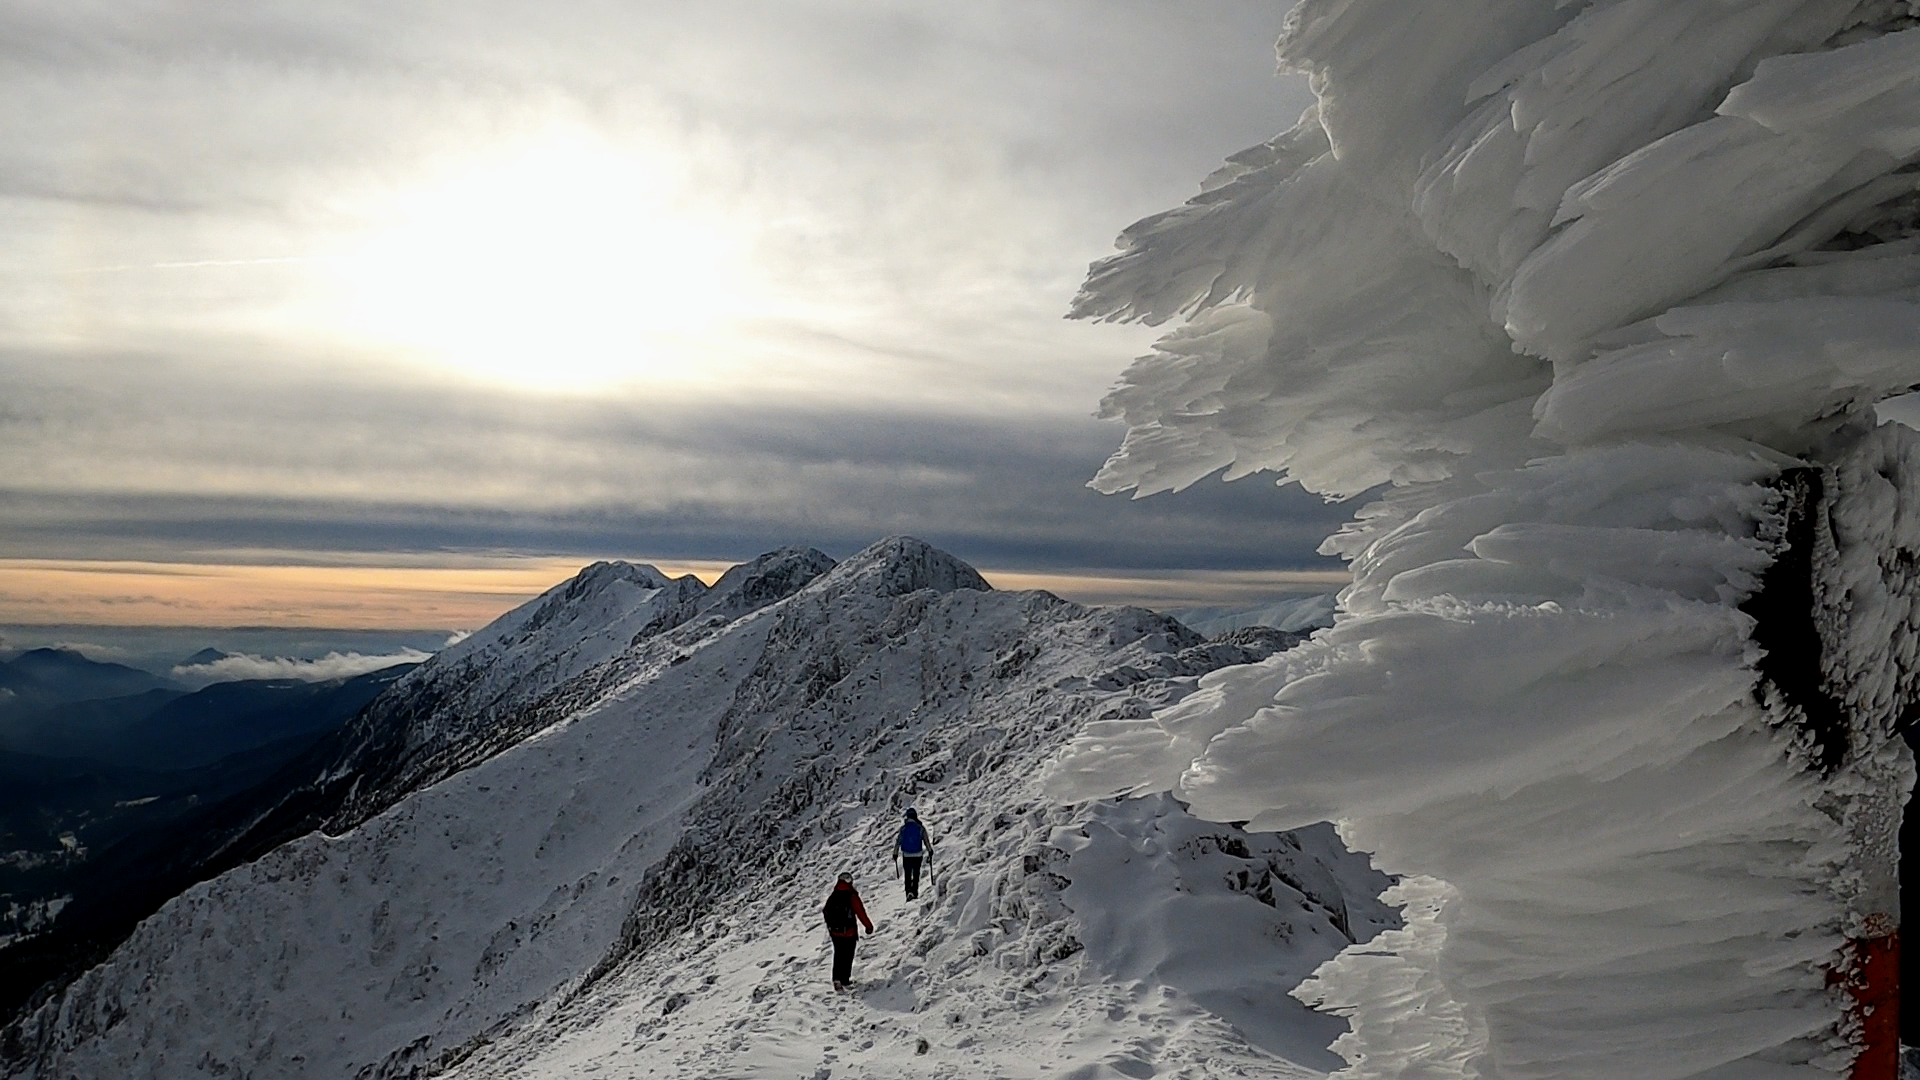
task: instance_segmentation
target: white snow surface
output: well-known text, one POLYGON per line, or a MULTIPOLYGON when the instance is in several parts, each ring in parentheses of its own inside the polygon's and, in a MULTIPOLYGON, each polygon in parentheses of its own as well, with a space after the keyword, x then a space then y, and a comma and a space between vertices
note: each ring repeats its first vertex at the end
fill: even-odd
POLYGON ((1133 225, 1088 277, 1077 316, 1186 322, 1128 370, 1104 405, 1129 431, 1093 486, 1146 496, 1224 469, 1229 478, 1264 470, 1336 499, 1376 489, 1376 499, 1322 549, 1354 567, 1333 627, 1262 663, 1205 675, 1199 691, 1154 714, 1089 724, 1054 777, 1057 798, 1172 790, 1200 816, 1280 829, 1326 819, 1401 881, 1407 925, 1331 962, 1299 993, 1352 1020, 1341 1077, 1814 1077, 1845 1071, 1854 1054, 1844 998, 1826 983, 1844 939, 1890 928, 1893 830, 1914 766, 1892 726, 1915 700, 1916 438, 1899 425, 1873 428, 1873 406, 1920 385, 1920 11, 1904 0, 1302 0, 1279 47, 1282 63, 1311 75, 1318 102, 1289 133, 1232 157, 1188 205, 1133 225), (1797 469, 1818 476, 1809 603, 1820 655, 1803 660, 1852 721, 1844 759, 1823 772, 1800 704, 1768 681, 1752 604, 1771 568, 1787 565, 1797 469))
POLYGON ((1081 607, 1042 593, 993 593, 972 569, 914 540, 877 543, 778 603, 602 650, 654 604, 640 568, 589 569, 567 606, 529 605, 469 640, 498 670, 548 671, 559 657, 608 656, 558 686, 584 688, 579 706, 547 728, 398 802, 342 835, 310 834, 171 900, 106 960, 7 1035, 14 1075, 45 1080, 100 1076, 197 1077, 955 1076, 1316 1076, 1339 1063, 1325 1047, 1345 1029, 1288 993, 1337 950, 1399 924, 1376 896, 1390 884, 1326 827, 1262 834, 1194 818, 1169 796, 1058 806, 1040 794, 1044 765, 1089 720, 1146 714, 1193 691, 1197 673, 1246 656, 1143 609, 1081 607), (880 931, 863 944, 852 995, 833 994, 818 907, 838 869, 856 872, 880 931), (919 904, 907 905, 889 875, 888 846, 906 804, 917 802, 936 839, 935 863, 919 904), (543 609, 572 629, 532 632, 543 609))
POLYGON ((1339 848, 1329 826, 1294 836, 1256 835, 1194 818, 1165 796, 1073 808, 1021 802, 999 812, 967 805, 966 797, 1034 792, 1030 774, 968 785, 926 815, 937 839, 966 853, 936 866, 917 903, 906 901, 880 850, 897 821, 890 813, 850 819, 845 836, 739 896, 711 922, 662 943, 652 963, 632 966, 564 1005, 549 1005, 450 1072, 455 1077, 723 1077, 754 1080, 796 1077, 1183 1077, 1318 1077, 1337 1060, 1325 1049, 1344 1026, 1286 996, 1318 961, 1349 942, 1322 905, 1272 874, 1275 863, 1322 896, 1343 887, 1358 895, 1352 914, 1364 936, 1392 917, 1372 896, 1386 881, 1339 848), (837 995, 826 984, 830 952, 816 911, 836 870, 851 867, 877 929, 858 946, 853 992, 837 995), (1264 879, 1277 901, 1270 907, 1253 896, 1264 879))

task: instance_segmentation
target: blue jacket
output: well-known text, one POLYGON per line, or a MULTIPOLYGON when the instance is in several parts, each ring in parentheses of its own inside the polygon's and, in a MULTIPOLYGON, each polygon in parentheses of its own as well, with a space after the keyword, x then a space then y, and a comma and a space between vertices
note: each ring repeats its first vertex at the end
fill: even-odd
POLYGON ((898 851, 905 856, 916 857, 927 854, 931 843, 930 838, 919 821, 910 819, 901 827, 896 844, 898 851))

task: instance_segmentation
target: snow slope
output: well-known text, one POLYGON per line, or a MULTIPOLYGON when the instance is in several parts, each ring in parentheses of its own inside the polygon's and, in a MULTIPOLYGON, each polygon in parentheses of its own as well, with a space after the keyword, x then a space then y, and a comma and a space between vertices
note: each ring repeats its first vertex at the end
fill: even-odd
POLYGON ((1904 0, 1394 0, 1303 0, 1279 46, 1283 63, 1311 75, 1318 102, 1292 131, 1233 157, 1188 205, 1131 226, 1117 255, 1092 267, 1076 315, 1186 322, 1127 372, 1104 406, 1129 432, 1094 486, 1142 494, 1265 469, 1334 498, 1389 484, 1324 550, 1353 563, 1336 625, 1299 650, 1206 677, 1202 690, 1151 718, 1090 725, 1060 772, 1059 797, 1172 789, 1201 815, 1279 828, 1328 818, 1402 881, 1409 926, 1327 966, 1302 993, 1352 1018, 1347 1077, 1815 1077, 1850 1068, 1862 1036, 1847 990, 1829 979, 1897 925, 1892 836, 1914 767, 1894 728, 1916 708, 1914 471, 1920 452, 1911 431, 1873 427, 1872 406, 1919 384, 1920 12, 1904 0))
MULTIPOLYGON (((1259 835, 1193 818, 1169 799, 1158 797, 1069 809, 1019 802, 998 811, 941 798, 930 823, 947 848, 965 847, 955 864, 940 866, 918 905, 905 901, 879 850, 894 817, 868 814, 788 872, 745 892, 722 916, 662 942, 647 964, 629 966, 565 1005, 543 1010, 451 1071, 459 1077, 1020 1077, 1314 1077, 1334 1061, 1324 1046, 1342 1030, 1338 1021, 1309 1013, 1286 994, 1313 965, 1349 941, 1335 917, 1364 938, 1393 917, 1370 896, 1386 882, 1338 846, 1329 828, 1289 835, 1259 835), (852 867, 878 931, 859 946, 853 993, 837 996, 826 984, 830 954, 816 911, 834 872, 852 867), (1342 909, 1335 888, 1363 898, 1349 911, 1342 909)), ((957 786, 956 796, 1009 793, 1015 782, 957 786)))
MULTIPOLYGON (((187 892, 142 924, 129 941, 0 1041, 8 1076, 297 1076, 782 1075, 795 1060, 853 1075, 951 1075, 989 1063, 1012 1074, 1141 1075, 1228 1059, 1273 1076, 1335 1063, 1324 1047, 1341 1029, 1285 994, 1337 948, 1396 922, 1372 897, 1389 883, 1321 829, 1265 836, 1196 820, 1167 798, 1060 808, 1038 798, 1042 766, 1089 719, 1147 713, 1190 692, 1200 673, 1261 658, 1286 639, 1264 630, 1209 644, 1173 620, 1138 609, 1081 607, 1043 593, 995 593, 967 566, 914 540, 891 539, 864 551, 769 605, 746 596, 652 634, 633 629, 658 587, 562 619, 571 629, 536 635, 526 608, 477 637, 498 670, 528 673, 599 655, 600 660, 550 684, 543 700, 576 702, 550 725, 400 800, 337 837, 317 831, 187 892), (817 906, 838 867, 855 867, 888 929, 866 948, 855 1000, 827 993, 817 906), (919 802, 942 846, 922 909, 908 913, 886 886, 886 842, 899 807, 919 802), (842 1048, 836 1033, 864 1025, 866 1035, 842 1048)), ((778 552, 759 568, 809 564, 778 552)))
POLYGON ((573 681, 648 641, 697 619, 729 621, 791 594, 831 566, 833 560, 815 550, 781 549, 730 569, 710 590, 691 574, 670 581, 650 566, 600 562, 437 655, 355 720, 327 771, 352 777, 353 786, 326 822, 331 832, 356 824, 415 790, 485 757, 551 723, 580 703, 573 681))

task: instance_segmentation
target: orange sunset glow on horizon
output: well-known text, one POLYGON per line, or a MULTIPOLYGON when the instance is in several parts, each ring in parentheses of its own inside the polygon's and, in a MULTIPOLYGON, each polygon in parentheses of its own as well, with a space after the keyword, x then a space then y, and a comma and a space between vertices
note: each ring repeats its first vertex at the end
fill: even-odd
MULTIPOLYGON (((0 558, 0 625, 195 626, 240 626, 377 630, 477 628, 576 574, 592 558, 541 557, 452 565, 269 565, 0 558)), ((1320 571, 1196 571, 1179 574, 1043 573, 982 569, 983 577, 1000 590, 1043 589, 1081 603, 1162 605, 1174 601, 1229 604, 1279 594, 1336 591, 1346 580, 1345 573, 1320 571)), ((731 564, 719 561, 634 559, 648 562, 672 578, 689 573, 710 584, 731 564)))
MULTIPOLYGON (((504 559, 500 565, 439 567, 192 564, 147 562, 16 559, 0 560, 0 623, 141 626, 256 626, 379 629, 470 629, 478 627, 578 572, 585 559, 504 559)), ((660 568, 669 574, 692 573, 710 580, 723 566, 668 564, 660 568)))

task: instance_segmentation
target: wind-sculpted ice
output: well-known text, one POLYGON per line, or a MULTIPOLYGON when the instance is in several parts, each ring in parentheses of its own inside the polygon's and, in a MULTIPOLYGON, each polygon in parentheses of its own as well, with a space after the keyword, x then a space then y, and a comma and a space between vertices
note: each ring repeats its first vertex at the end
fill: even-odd
POLYGON ((1283 63, 1310 75, 1319 101, 1291 132, 1233 157, 1188 205, 1136 224, 1091 272, 1077 316, 1186 322, 1129 370, 1103 406, 1129 433, 1093 485, 1144 494, 1267 469, 1333 499, 1379 490, 1325 549, 1354 567, 1336 624, 1303 647, 1204 678, 1202 690, 1151 718, 1090 725, 1056 774, 1063 795, 1173 789, 1201 815, 1271 830, 1327 819, 1406 883, 1407 927, 1326 965, 1299 993, 1350 1018, 1347 1077, 1795 1077, 1846 1071, 1861 1054, 1860 950, 1895 926, 1895 833, 1913 762, 1893 730, 1920 700, 1914 576, 1920 564, 1920 450, 1907 428, 1873 426, 1873 405, 1920 385, 1920 15, 1905 0, 1595 0, 1304 0, 1279 45, 1283 63))

